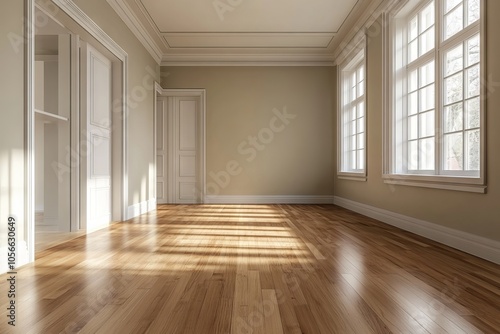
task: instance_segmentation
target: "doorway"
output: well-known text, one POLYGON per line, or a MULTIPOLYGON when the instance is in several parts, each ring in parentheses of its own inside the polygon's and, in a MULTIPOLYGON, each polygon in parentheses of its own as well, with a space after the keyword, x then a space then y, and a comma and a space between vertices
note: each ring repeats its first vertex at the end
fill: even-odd
POLYGON ((157 204, 189 204, 204 203, 205 189, 205 90, 201 89, 186 90, 176 89, 164 89, 158 88, 157 93, 156 125, 157 179, 157 204))
POLYGON ((116 46, 109 41, 107 46, 88 33, 92 29, 75 28, 69 21, 72 31, 37 5, 35 9, 38 17, 45 16, 46 25, 38 29, 35 36, 33 69, 34 75, 33 101, 34 105, 32 134, 34 139, 34 170, 32 182, 34 190, 34 209, 31 233, 30 255, 59 243, 106 226, 112 222, 125 220, 126 203, 126 132, 125 103, 121 103, 125 97, 126 58, 116 46))

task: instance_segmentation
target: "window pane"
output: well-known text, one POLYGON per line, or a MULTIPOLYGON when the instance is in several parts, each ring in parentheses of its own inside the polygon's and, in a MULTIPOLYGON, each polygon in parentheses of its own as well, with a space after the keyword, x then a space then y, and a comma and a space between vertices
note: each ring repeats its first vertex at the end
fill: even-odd
POLYGON ((472 38, 468 40, 466 45, 467 59, 467 66, 470 66, 475 64, 479 62, 480 60, 480 40, 479 35, 477 35, 472 38))
POLYGON ((356 153, 358 152, 354 151, 350 151, 352 152, 349 152, 350 158, 351 159, 350 162, 349 170, 357 169, 356 168, 356 153))
POLYGON ((451 10, 457 5, 463 1, 461 0, 446 0, 445 11, 445 13, 447 13, 451 10))
POLYGON ((435 85, 433 84, 429 86, 420 90, 420 110, 418 111, 426 111, 432 109, 434 109, 435 105, 435 85))
POLYGON ((365 113, 364 102, 362 102, 358 104, 357 113, 357 117, 363 117, 365 113))
POLYGON ((447 14, 445 18, 445 24, 444 28, 445 38, 446 39, 452 36, 456 33, 463 29, 463 6, 461 5, 454 10, 447 14))
POLYGON ((460 45, 453 49, 447 52, 446 51, 445 60, 445 75, 447 76, 457 72, 463 69, 463 46, 461 43, 460 45))
POLYGON ((352 121, 351 120, 350 128, 350 132, 349 134, 351 135, 356 134, 356 120, 352 121))
POLYGON ((480 16, 480 0, 468 0, 468 12, 467 25, 469 25, 479 20, 480 16))
POLYGON ((417 91, 418 92, 411 93, 409 97, 408 104, 409 102, 408 109, 409 115, 412 115, 418 113, 418 96, 419 92, 417 91))
POLYGON ((422 87, 434 82, 435 81, 434 76, 435 78, 434 65, 434 61, 431 62, 425 65, 420 68, 420 87, 422 87))
POLYGON ((435 143, 434 138, 427 138, 429 139, 424 139, 420 141, 420 166, 419 166, 421 170, 434 170, 435 166, 435 143))
POLYGON ((420 115, 420 137, 425 137, 434 136, 435 130, 435 114, 433 110, 428 112, 427 112, 420 115))
POLYGON ((418 71, 416 70, 414 70, 409 74, 408 87, 409 92, 412 92, 418 89, 418 71))
POLYGON ((411 41, 418 37, 418 17, 416 16, 410 21, 409 30, 409 40, 411 41))
POLYGON ((408 131, 408 136, 409 140, 413 140, 418 139, 418 115, 414 115, 416 116, 412 116, 409 118, 408 131))
POLYGON ((364 137, 365 138, 363 133, 362 133, 357 136, 357 149, 363 149, 365 146, 365 141, 364 137))
POLYGON ((364 79, 364 66, 361 66, 358 70, 358 82, 362 82, 364 79))
POLYGON ((357 161, 358 163, 357 169, 364 169, 365 167, 365 155, 364 148, 363 150, 359 150, 357 153, 358 157, 357 161))
POLYGON ((417 170, 418 168, 418 159, 419 155, 418 148, 418 141, 410 141, 408 147, 408 170, 417 170))
POLYGON ((359 118, 357 121, 357 129, 358 133, 363 132, 364 132, 364 118, 359 118))
POLYGON ((364 83, 362 80, 362 82, 358 84, 358 96, 357 96, 358 98, 362 96, 363 94, 364 96, 364 83))
POLYGON ((467 101, 466 106, 466 125, 467 129, 478 128, 480 125, 480 101, 479 97, 471 100, 467 101))
POLYGON ((479 69, 479 65, 476 65, 466 71, 467 81, 466 79, 467 87, 467 96, 470 97, 478 96, 480 93, 480 86, 479 69))
POLYGON ((356 135, 354 135, 350 137, 350 148, 351 150, 355 150, 357 146, 356 139, 356 135))
POLYGON ((408 55, 409 60, 407 61, 410 62, 411 62, 418 58, 419 54, 418 53, 418 39, 417 39, 410 43, 410 45, 408 55))
POLYGON ((462 103, 458 103, 451 106, 445 108, 444 115, 444 121, 443 119, 444 127, 444 132, 447 133, 463 130, 463 112, 462 103))
POLYGON ((471 131, 466 131, 466 158, 467 160, 466 165, 466 169, 469 170, 476 171, 480 170, 480 130, 475 130, 471 131))
POLYGON ((434 48, 435 40, 435 35, 434 28, 431 28, 420 36, 420 52, 419 54, 420 56, 426 53, 434 48))
POLYGON ((444 160, 445 170, 463 170, 463 133, 457 133, 444 136, 444 160))
POLYGON ((463 95, 463 73, 461 72, 445 80, 444 84, 445 98, 446 104, 450 104, 458 101, 462 99, 463 95))
POLYGON ((428 6, 421 11, 420 16, 420 33, 424 32, 426 30, 433 25, 434 25, 434 4, 432 1, 428 6))

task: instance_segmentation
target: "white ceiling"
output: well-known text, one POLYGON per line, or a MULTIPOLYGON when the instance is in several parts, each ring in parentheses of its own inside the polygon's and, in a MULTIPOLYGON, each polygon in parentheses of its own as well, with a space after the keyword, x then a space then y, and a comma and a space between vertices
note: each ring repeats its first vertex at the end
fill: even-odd
POLYGON ((359 16, 372 0, 189 0, 106 0, 110 4, 155 58, 162 65, 249 63, 277 62, 322 64, 333 63, 333 54, 339 43, 338 35, 341 30, 351 29, 359 16))

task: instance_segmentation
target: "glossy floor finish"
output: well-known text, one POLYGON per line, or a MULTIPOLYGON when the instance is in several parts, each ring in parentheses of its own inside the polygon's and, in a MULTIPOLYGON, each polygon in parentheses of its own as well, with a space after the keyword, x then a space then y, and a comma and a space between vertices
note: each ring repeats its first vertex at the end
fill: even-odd
MULTIPOLYGON (((1 317, 0 329, 1 333, 210 333, 465 333, 500 333, 500 266, 482 260, 334 206, 244 205, 210 205, 188 206, 162 206, 155 212, 67 242, 39 253, 35 264, 19 269, 17 280, 17 326, 15 331, 6 326, 6 316, 1 317)), ((3 274, 0 284, 1 309, 6 310, 8 286, 3 274)))

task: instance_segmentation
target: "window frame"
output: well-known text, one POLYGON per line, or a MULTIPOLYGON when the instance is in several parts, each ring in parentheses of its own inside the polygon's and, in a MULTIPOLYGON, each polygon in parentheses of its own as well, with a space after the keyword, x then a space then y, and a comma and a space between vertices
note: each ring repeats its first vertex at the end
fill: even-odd
MULTIPOLYGON (((337 119, 337 177, 340 179, 356 181, 367 181, 367 118, 367 61, 366 57, 367 43, 365 35, 364 33, 353 40, 357 41, 346 47, 349 51, 344 58, 339 61, 337 78, 338 96, 337 119), (363 149, 364 169, 353 169, 345 168, 346 161, 345 150, 346 132, 344 124, 344 116, 347 111, 344 107, 344 91, 346 82, 346 78, 359 69, 359 66, 363 66, 364 78, 362 83, 363 87, 363 95, 355 100, 356 103, 363 102, 364 106, 363 126, 364 130, 363 132, 364 136, 363 149)), ((352 80, 348 80, 350 85, 352 80)), ((357 135, 362 132, 356 132, 357 135)), ((352 134, 347 135, 352 137, 352 134)))
POLYGON ((404 73, 408 62, 401 61, 406 53, 396 49, 396 38, 406 38, 406 30, 411 17, 426 7, 433 0, 411 1, 407 0, 400 3, 384 14, 384 68, 386 93, 384 97, 384 136, 383 159, 384 168, 383 179, 385 183, 395 185, 402 185, 482 193, 486 193, 486 88, 484 82, 486 75, 486 31, 485 27, 486 1, 480 0, 480 16, 478 21, 466 27, 454 35, 445 39, 443 28, 445 1, 435 0, 435 35, 434 48, 414 61, 423 64, 433 57, 435 64, 435 133, 435 167, 432 173, 424 171, 418 171, 409 173, 405 164, 405 148, 408 136, 405 132, 404 125, 399 125, 403 129, 397 130, 398 124, 404 124, 408 121, 406 111, 400 108, 406 108, 403 96, 408 93, 404 90, 409 74, 404 73), (445 80, 444 63, 445 54, 461 43, 465 43, 469 39, 479 33, 480 53, 479 61, 480 65, 480 126, 480 169, 478 173, 463 171, 456 172, 443 170, 444 164, 444 150, 442 150, 444 137, 444 128, 440 123, 444 116, 444 84, 445 80), (406 7, 410 2, 417 3, 411 11, 406 7))

